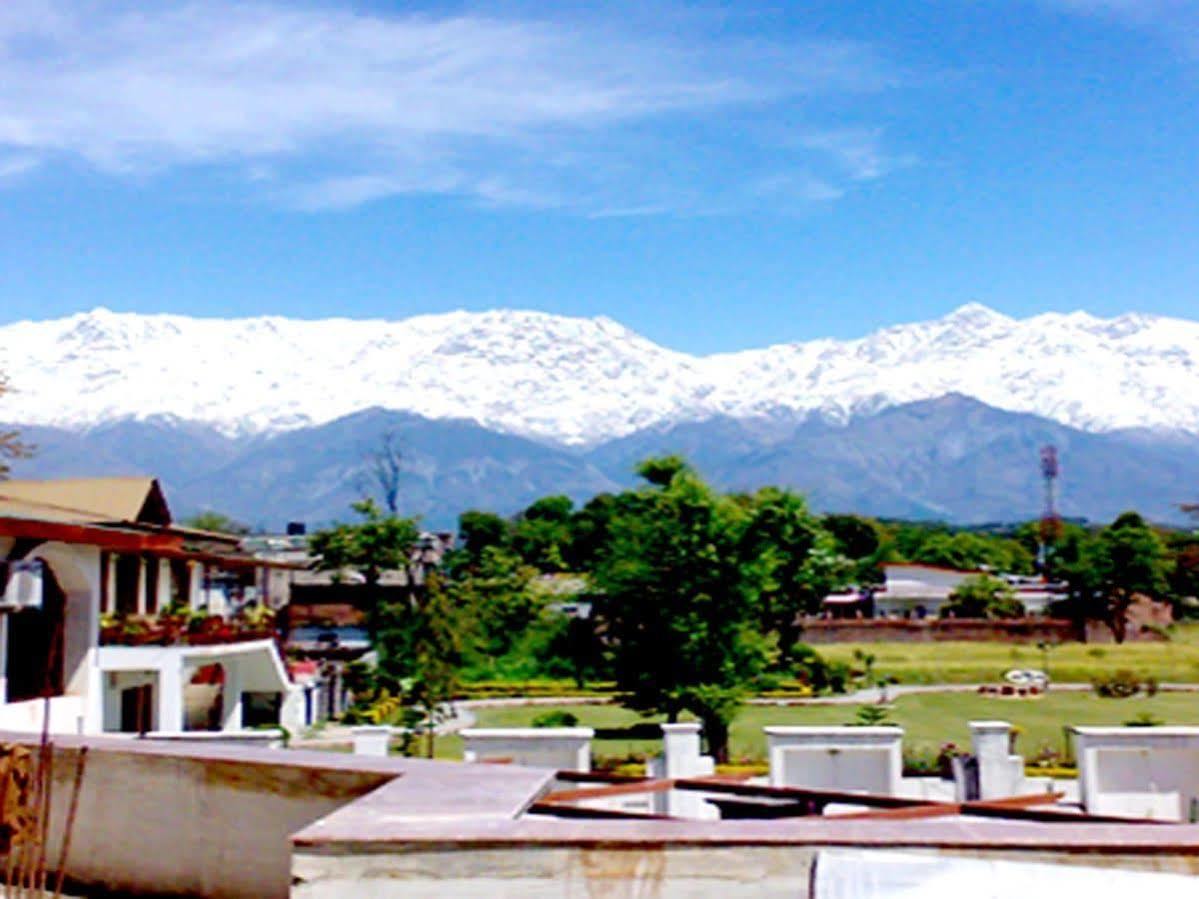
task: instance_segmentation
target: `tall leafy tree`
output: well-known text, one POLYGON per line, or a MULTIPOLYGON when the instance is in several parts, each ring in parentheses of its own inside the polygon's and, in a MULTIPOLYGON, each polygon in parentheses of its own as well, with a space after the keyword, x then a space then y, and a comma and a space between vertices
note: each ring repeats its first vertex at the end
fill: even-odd
POLYGON ((741 557, 760 567, 761 577, 758 607, 763 632, 776 634, 781 660, 789 665, 791 649, 798 643, 801 630, 796 617, 801 614, 818 612, 823 598, 829 593, 847 586, 852 577, 853 565, 839 552, 836 540, 810 511, 803 497, 791 492, 771 487, 761 490, 751 498, 740 549, 741 557))
POLYGON ((373 500, 366 499, 353 504, 352 508, 362 520, 353 524, 342 524, 314 533, 310 539, 310 549, 317 558, 317 569, 334 572, 349 570, 356 571, 362 576, 368 589, 368 627, 374 635, 378 629, 379 597, 377 591, 384 570, 409 570, 414 546, 419 537, 419 529, 415 519, 385 514, 373 500))
POLYGON ((573 502, 568 496, 556 495, 539 499, 527 508, 518 518, 513 528, 511 545, 524 561, 544 572, 558 572, 566 570, 570 547, 573 502))
POLYGON ((1102 531, 1094 547, 1093 563, 1100 590, 1098 600, 1117 641, 1122 643, 1126 635, 1128 611, 1138 593, 1158 599, 1166 593, 1169 562, 1165 544, 1159 535, 1135 512, 1127 512, 1118 517, 1110 526, 1102 531))
MULTIPOLYGON (((403 701, 408 735, 422 733, 425 738, 425 753, 430 758, 434 757, 436 730, 444 720, 458 683, 458 674, 463 661, 462 633, 464 625, 461 607, 453 601, 438 572, 434 571, 413 591, 413 602, 386 603, 379 610, 380 626, 376 644, 379 654, 379 669, 383 679, 403 701)), ((406 741, 405 750, 411 749, 411 741, 406 741)))
POLYGON ((758 602, 767 565, 757 558, 745 558, 743 536, 749 515, 743 506, 713 492, 681 459, 648 459, 637 471, 648 483, 612 522, 611 538, 594 575, 604 595, 609 636, 613 644, 615 677, 628 707, 647 713, 664 713, 671 721, 687 709, 702 720, 710 751, 719 759, 727 757, 728 729, 749 684, 764 670, 770 659, 770 645, 758 630, 758 602))
POLYGON ((503 550, 509 546, 510 532, 509 522, 500 516, 490 512, 478 510, 469 510, 459 515, 458 534, 459 546, 458 561, 460 567, 472 568, 478 565, 485 550, 492 547, 503 550))

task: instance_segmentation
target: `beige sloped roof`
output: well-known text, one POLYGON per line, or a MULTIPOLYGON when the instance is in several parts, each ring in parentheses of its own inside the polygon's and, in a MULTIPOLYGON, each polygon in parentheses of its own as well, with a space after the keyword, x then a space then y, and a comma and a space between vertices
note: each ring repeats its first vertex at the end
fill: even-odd
POLYGON ((157 480, 151 477, 118 477, 114 478, 85 478, 42 480, 0 480, 0 516, 50 518, 54 520, 87 521, 92 523, 139 522, 168 524, 170 515, 157 480))

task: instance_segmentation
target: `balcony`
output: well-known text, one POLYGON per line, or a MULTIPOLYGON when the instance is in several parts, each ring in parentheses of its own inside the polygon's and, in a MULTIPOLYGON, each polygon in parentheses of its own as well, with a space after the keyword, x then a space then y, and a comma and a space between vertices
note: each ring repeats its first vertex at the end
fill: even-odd
POLYGON ((102 617, 99 636, 100 646, 123 646, 128 647, 205 646, 277 639, 273 610, 257 607, 229 617, 192 612, 166 613, 149 616, 102 617))

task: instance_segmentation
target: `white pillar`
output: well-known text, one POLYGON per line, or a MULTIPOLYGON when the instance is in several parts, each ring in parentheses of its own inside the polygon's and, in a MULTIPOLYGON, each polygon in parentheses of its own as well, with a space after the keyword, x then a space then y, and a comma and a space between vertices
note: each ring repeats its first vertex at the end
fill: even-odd
POLYGON ((7 671, 8 637, 8 614, 0 614, 0 703, 7 703, 7 671))
POLYGON ((171 567, 169 561, 165 559, 160 559, 157 566, 158 580, 155 586, 156 604, 156 610, 160 612, 171 602, 171 567))
POLYGON ((190 608, 194 610, 198 609, 200 605, 200 600, 203 584, 203 566, 195 562, 189 561, 187 564, 189 575, 188 580, 189 588, 187 600, 190 608))
POLYGON ((225 674, 222 697, 222 708, 223 714, 222 731, 234 731, 239 730, 243 727, 242 706, 242 681, 240 664, 237 659, 221 661, 225 674))
POLYGON ((106 606, 102 611, 106 613, 116 612, 117 604, 117 569, 116 560, 120 557, 111 553, 107 553, 102 556, 104 561, 102 575, 105 580, 106 587, 104 591, 106 606))
POLYGON ((378 757, 384 757, 388 755, 391 730, 390 726, 365 725, 352 728, 354 754, 359 755, 378 757))
MULTIPOLYGON (((701 727, 697 722, 661 724, 663 735, 663 757, 653 760, 652 773, 655 777, 671 779, 686 779, 711 775, 715 771, 714 761, 711 757, 701 755, 700 746, 701 727)), ((668 790, 654 794, 654 812, 675 817, 693 819, 715 819, 719 817, 719 811, 704 799, 703 795, 692 791, 668 790)))
POLYGON ((969 723, 973 754, 977 760, 979 781, 979 798, 983 800, 1003 798, 1019 794, 1023 785, 1023 758, 1011 754, 1011 724, 1003 721, 973 721, 969 723))
POLYGON ((157 730, 172 732, 182 731, 184 727, 183 680, 183 667, 182 658, 176 653, 168 652, 158 672, 158 720, 155 726, 157 730))
POLYGON ((146 583, 147 577, 146 562, 144 557, 138 556, 138 571, 137 586, 136 607, 138 615, 145 615, 147 611, 146 606, 146 583))

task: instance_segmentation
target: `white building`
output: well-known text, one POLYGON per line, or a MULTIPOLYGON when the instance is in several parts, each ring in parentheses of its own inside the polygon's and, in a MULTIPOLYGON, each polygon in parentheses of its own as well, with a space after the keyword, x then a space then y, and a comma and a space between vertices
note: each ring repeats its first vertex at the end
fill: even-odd
MULTIPOLYGON (((936 617, 955 589, 968 578, 990 573, 980 570, 964 570, 924 564, 890 563, 883 566, 885 580, 884 585, 873 592, 874 611, 876 616, 887 617, 903 616, 918 617, 936 617)), ((1028 614, 1043 614, 1050 603, 1062 598, 1060 588, 1039 578, 995 576, 1007 581, 1028 614)))
POLYGON ((175 527, 158 482, 150 478, 0 482, 0 581, 7 601, 0 619, 0 728, 39 729, 47 707, 53 732, 154 732, 172 736, 189 731, 234 731, 270 722, 295 727, 305 723, 302 689, 293 685, 276 647, 270 622, 234 612, 266 600, 262 587, 270 563, 239 554, 238 539, 175 527))

